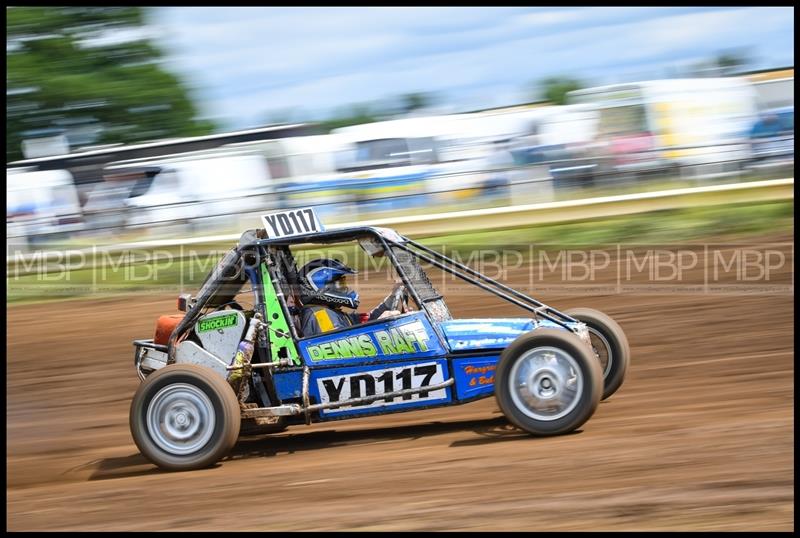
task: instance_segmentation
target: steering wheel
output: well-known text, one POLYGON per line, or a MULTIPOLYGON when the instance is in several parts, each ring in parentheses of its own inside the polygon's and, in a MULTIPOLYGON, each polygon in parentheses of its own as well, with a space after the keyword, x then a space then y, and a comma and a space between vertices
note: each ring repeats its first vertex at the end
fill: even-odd
POLYGON ((405 285, 401 285, 399 288, 399 295, 398 293, 400 299, 398 307, 399 311, 403 314, 414 311, 409 307, 410 301, 410 295, 405 285))

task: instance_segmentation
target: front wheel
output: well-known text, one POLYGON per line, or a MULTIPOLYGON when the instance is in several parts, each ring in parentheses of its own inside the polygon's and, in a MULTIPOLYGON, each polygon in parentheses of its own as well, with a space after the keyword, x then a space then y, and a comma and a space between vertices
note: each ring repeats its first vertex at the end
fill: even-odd
POLYGON ((212 370, 201 366, 186 364, 173 364, 160 369, 148 376, 140 385, 133 398, 130 411, 130 428, 133 439, 142 454, 149 460, 164 470, 179 471, 198 469, 211 466, 226 455, 236 443, 241 424, 239 401, 228 383, 212 370))
POLYGON ((498 405, 510 422, 530 433, 543 436, 565 434, 578 428, 590 418, 598 406, 603 390, 602 375, 599 363, 584 343, 575 335, 566 331, 554 329, 538 329, 519 337, 505 349, 497 365, 495 383, 495 394, 498 405))
POLYGON ((599 311, 588 308, 575 308, 564 313, 586 324, 588 328, 593 351, 600 362, 603 373, 604 387, 602 399, 605 400, 615 393, 622 385, 630 363, 630 347, 625 334, 620 326, 609 316, 599 311))

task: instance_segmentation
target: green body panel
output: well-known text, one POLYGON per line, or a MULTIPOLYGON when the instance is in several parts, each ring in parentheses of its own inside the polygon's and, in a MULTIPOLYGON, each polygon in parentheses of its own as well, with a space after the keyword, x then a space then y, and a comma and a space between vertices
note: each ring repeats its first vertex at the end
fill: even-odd
POLYGON ((285 347, 287 351, 286 356, 291 359, 294 364, 299 365, 301 364, 295 344, 291 336, 282 336, 276 333, 277 330, 282 334, 291 335, 283 310, 279 301, 269 272, 264 263, 261 263, 261 270, 262 280, 264 291, 266 310, 266 315, 269 326, 270 349, 272 362, 279 362, 279 350, 285 347))

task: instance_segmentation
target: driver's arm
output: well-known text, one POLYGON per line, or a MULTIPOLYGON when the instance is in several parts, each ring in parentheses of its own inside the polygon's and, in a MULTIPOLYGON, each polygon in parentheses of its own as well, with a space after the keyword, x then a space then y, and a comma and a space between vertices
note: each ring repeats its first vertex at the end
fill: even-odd
POLYGON ((392 315, 396 315, 400 313, 397 309, 401 300, 397 295, 403 286, 403 283, 396 283, 391 291, 382 302, 369 312, 368 319, 370 321, 380 318, 382 314, 389 312, 392 315))
POLYGON ((371 321, 377 319, 385 312, 389 311, 387 304, 386 306, 386 301, 384 301, 369 312, 368 317, 368 321, 371 321))

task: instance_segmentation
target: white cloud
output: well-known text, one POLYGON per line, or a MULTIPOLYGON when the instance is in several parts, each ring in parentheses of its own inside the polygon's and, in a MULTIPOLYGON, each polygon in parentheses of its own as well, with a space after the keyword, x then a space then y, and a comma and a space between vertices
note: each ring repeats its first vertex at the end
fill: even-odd
MULTIPOLYGON (((169 57, 169 65, 189 80, 204 100, 203 108, 209 115, 229 117, 233 127, 261 121, 269 110, 293 108, 321 111, 356 102, 378 99, 411 91, 439 91, 456 101, 510 99, 524 94, 530 81, 553 74, 569 74, 603 81, 639 72, 663 72, 663 68, 697 57, 707 57, 727 48, 749 47, 763 63, 793 62, 793 8, 365 8, 163 8, 156 11, 153 20, 169 57)), ((497 105, 475 102, 475 108, 497 105)))

